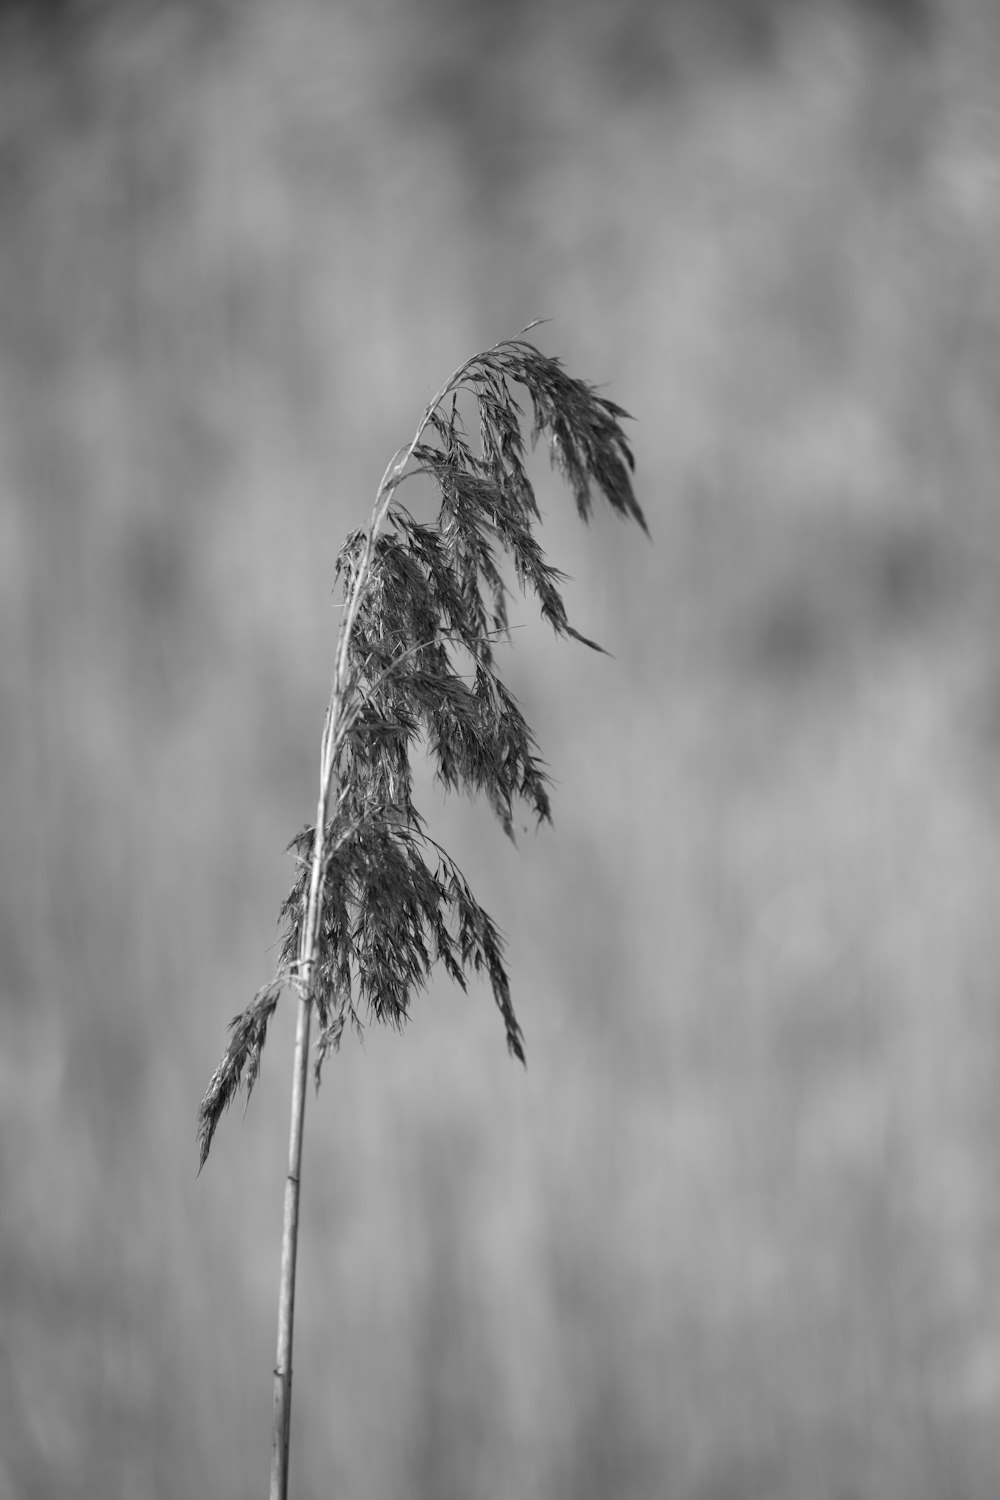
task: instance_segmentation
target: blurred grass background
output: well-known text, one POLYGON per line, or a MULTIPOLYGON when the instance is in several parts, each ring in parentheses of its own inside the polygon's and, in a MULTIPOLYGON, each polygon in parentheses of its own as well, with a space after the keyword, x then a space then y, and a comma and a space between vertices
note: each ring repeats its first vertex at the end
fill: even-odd
POLYGON ((540 461, 548 555, 571 573, 569 614, 615 661, 552 641, 525 609, 509 672, 556 776, 555 827, 511 849, 483 811, 430 801, 440 833, 505 931, 529 1068, 511 1066, 488 994, 423 996, 406 1034, 346 1041, 307 1117, 291 1468, 295 1496, 729 1500, 934 1500, 997 1494, 1000 1391, 1000 649, 1000 268, 1000 17, 990 0, 617 0, 100 4, 69 0, 0 14, 0 789, 0 1497, 244 1497, 266 1487, 293 1012, 279 1012, 250 1111, 224 1120, 205 1174, 195 1180, 195 1111, 233 1015, 271 973, 275 913, 292 875, 284 844, 311 815, 334 632, 333 558, 427 398, 461 359, 543 315, 540 344, 630 409, 652 545, 603 517, 585 534, 540 461))

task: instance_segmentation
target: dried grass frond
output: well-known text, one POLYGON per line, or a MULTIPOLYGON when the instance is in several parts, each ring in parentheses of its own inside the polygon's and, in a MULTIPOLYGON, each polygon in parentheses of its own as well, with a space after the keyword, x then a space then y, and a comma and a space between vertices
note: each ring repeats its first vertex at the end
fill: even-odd
POLYGON ((494 645, 509 636, 504 560, 556 632, 603 650, 569 623, 561 592, 564 574, 547 562, 536 535, 540 510, 526 469, 525 415, 514 388, 527 393, 532 446, 543 436, 585 522, 600 495, 615 513, 649 531, 631 485, 635 461, 621 424, 628 414, 524 338, 534 324, 459 367, 428 406, 410 443, 397 451, 383 475, 369 524, 348 534, 336 559, 335 576, 343 604, 332 694, 323 734, 318 818, 292 840, 297 874, 279 915, 283 927, 279 973, 231 1025, 231 1040, 203 1098, 198 1121, 199 1162, 204 1165, 219 1118, 242 1085, 248 1098, 257 1079, 268 1022, 291 974, 317 1012, 320 1026, 314 1077, 350 1022, 359 1032, 367 1020, 401 1026, 437 963, 464 988, 470 973, 488 978, 512 1055, 524 1061, 523 1037, 512 1006, 501 935, 452 860, 428 835, 412 799, 412 752, 422 738, 443 788, 485 798, 507 835, 513 837, 515 807, 526 803, 538 821, 551 821, 549 778, 530 727, 495 667, 494 645), (441 501, 434 522, 417 522, 398 496, 405 478, 430 475, 441 501), (479 447, 474 451, 459 411, 459 395, 475 403, 479 447))

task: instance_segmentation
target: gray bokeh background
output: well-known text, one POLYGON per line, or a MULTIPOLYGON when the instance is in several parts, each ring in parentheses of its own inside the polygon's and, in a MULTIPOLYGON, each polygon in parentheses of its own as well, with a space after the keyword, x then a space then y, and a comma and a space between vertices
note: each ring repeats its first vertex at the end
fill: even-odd
POLYGON ((78 4, 0 13, 0 870, 0 1497, 239 1497, 265 1491, 293 1013, 279 1011, 249 1113, 225 1118, 205 1174, 195 1180, 195 1111, 232 1017, 271 973, 275 913, 293 872, 283 846, 311 815, 334 632, 333 558, 431 393, 462 358, 542 315, 539 343, 629 408, 653 545, 602 515, 586 533, 542 460, 536 467, 549 556, 570 573, 569 615, 616 659, 553 641, 525 607, 508 670, 556 777, 555 826, 511 848, 483 810, 426 799, 436 827, 505 931, 529 1070, 510 1063, 489 994, 433 989, 405 1032, 348 1040, 308 1107, 292 1441, 292 1493, 302 1497, 593 1500, 931 1500, 996 1496, 1000 1482, 1000 1027, 1000 503, 1000 18, 991 0, 410 3, 78 4))

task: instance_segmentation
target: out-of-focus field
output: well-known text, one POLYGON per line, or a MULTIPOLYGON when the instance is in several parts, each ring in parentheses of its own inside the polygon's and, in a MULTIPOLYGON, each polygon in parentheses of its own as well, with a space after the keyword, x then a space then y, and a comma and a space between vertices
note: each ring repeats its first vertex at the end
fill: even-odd
POLYGON ((206 1171, 195 1180, 195 1111, 232 1017, 271 973, 275 913, 293 872, 283 846, 310 816, 334 635, 333 558, 432 391, 461 359, 542 314, 541 344, 629 409, 653 545, 602 515, 587 533, 539 459, 547 552, 568 573, 570 617, 616 659, 553 641, 525 608, 508 669, 556 778, 555 826, 511 848, 483 810, 428 802, 436 827, 505 931, 529 1070, 510 1064, 489 995, 434 988, 405 1032, 348 1039, 308 1106, 291 1463, 293 1495, 442 1500, 993 1500, 1000 1487, 1000 15, 990 0, 467 4, 454 0, 6 7, 0 30, 0 1500, 244 1496, 265 1491, 293 1013, 279 1011, 249 1113, 224 1119, 206 1171))

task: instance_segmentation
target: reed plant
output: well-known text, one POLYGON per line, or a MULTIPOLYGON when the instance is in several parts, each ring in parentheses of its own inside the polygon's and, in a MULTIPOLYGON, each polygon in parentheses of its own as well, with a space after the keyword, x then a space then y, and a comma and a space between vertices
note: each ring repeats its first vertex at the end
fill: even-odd
POLYGON ((585 522, 600 495, 617 515, 648 528, 632 488, 633 455, 621 424, 628 414, 526 339, 534 325, 472 357, 453 373, 427 406, 412 439, 395 453, 384 472, 367 525, 347 535, 335 564, 342 609, 320 752, 319 793, 315 821, 291 840, 296 876, 280 911, 282 938, 276 974, 230 1024, 230 1040, 200 1104, 197 1135, 201 1171, 221 1116, 242 1087, 248 1102, 258 1077, 269 1023, 284 990, 298 1001, 280 1281, 271 1483, 271 1500, 287 1497, 295 1282, 304 1115, 313 1011, 319 1028, 312 1065, 317 1089, 325 1061, 349 1024, 360 1032, 366 1020, 403 1027, 415 995, 438 965, 463 988, 474 974, 488 979, 512 1056, 525 1061, 524 1038, 513 1007, 501 933, 449 853, 434 839, 413 800, 412 756, 423 743, 443 788, 484 797, 511 839, 517 805, 526 805, 538 822, 551 821, 549 780, 532 731, 498 670, 496 646, 510 637, 504 569, 509 562, 522 592, 534 594, 553 631, 602 650, 569 623, 560 588, 566 577, 546 561, 535 532, 541 516, 526 468, 525 411, 513 394, 516 387, 528 395, 531 445, 543 436, 585 522), (430 476, 440 503, 436 518, 421 522, 402 501, 402 486, 417 475, 430 476), (473 421, 479 430, 476 452, 469 436, 473 421))

